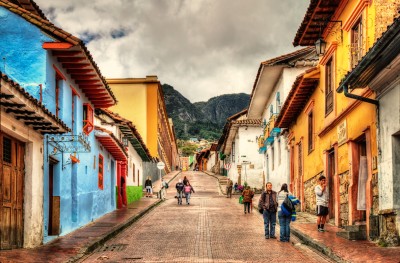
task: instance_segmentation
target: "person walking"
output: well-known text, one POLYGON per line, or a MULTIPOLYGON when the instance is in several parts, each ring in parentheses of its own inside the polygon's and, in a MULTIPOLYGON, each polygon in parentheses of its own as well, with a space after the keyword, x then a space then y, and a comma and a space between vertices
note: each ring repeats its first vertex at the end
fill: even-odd
POLYGON ((296 212, 290 211, 283 206, 282 205, 286 197, 288 197, 291 202, 292 202, 293 206, 299 203, 301 203, 300 202, 293 194, 288 191, 288 186, 285 182, 281 187, 281 189, 278 193, 277 195, 278 205, 278 216, 280 228, 280 241, 283 242, 289 242, 290 240, 290 223, 292 220, 292 214, 296 212))
POLYGON ((145 182, 146 196, 147 197, 151 197, 152 195, 152 186, 153 188, 152 182, 150 176, 148 176, 145 182))
POLYGON ((254 192, 251 190, 249 186, 247 186, 243 192, 242 192, 244 208, 244 214, 249 213, 250 213, 250 205, 252 201, 253 195, 254 197, 254 192), (246 210, 247 207, 247 212, 246 210))
POLYGON ((322 175, 321 175, 318 180, 318 185, 315 186, 316 202, 317 221, 318 231, 320 232, 324 232, 324 224, 325 226, 327 216, 329 212, 328 205, 329 207, 329 196, 326 184, 326 177, 322 175))
POLYGON ((237 181, 234 185, 234 188, 235 194, 238 190, 238 185, 237 181))
POLYGON ((185 175, 183 179, 183 184, 186 186, 189 181, 185 175))
POLYGON ((182 205, 182 198, 183 194, 184 184, 183 184, 181 179, 179 179, 177 185, 176 183, 177 197, 178 201, 178 205, 182 205))
POLYGON ((168 183, 166 182, 164 178, 162 178, 161 187, 160 199, 162 200, 166 200, 166 190, 168 187, 168 183))
POLYGON ((226 186, 227 192, 227 198, 231 198, 232 196, 233 181, 232 180, 228 178, 227 187, 226 186))
POLYGON ((193 188, 188 181, 187 183, 184 187, 184 195, 185 193, 186 201, 187 205, 190 205, 190 201, 191 193, 195 193, 194 189, 193 188))
POLYGON ((266 191, 263 192, 260 197, 259 201, 258 208, 263 210, 263 218, 264 222, 265 238, 267 239, 271 238, 275 239, 275 237, 276 214, 278 205, 277 198, 277 194, 276 192, 272 190, 272 184, 273 183, 269 182, 266 184, 266 191))

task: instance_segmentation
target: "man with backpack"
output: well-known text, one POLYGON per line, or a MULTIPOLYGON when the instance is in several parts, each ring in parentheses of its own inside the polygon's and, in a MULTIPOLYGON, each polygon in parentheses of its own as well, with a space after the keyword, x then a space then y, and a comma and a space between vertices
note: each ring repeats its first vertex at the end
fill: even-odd
POLYGON ((164 178, 162 178, 161 187, 160 199, 165 200, 166 200, 166 189, 169 187, 167 182, 166 182, 164 178))
POLYGON ((178 205, 182 205, 182 200, 183 194, 184 184, 183 184, 181 179, 179 179, 177 185, 176 183, 177 197, 178 201, 178 205))
POLYGON ((264 225, 265 234, 265 238, 268 239, 273 238, 271 239, 276 239, 275 232, 276 218, 276 214, 278 205, 277 198, 277 194, 276 192, 272 190, 272 184, 273 183, 269 182, 266 185, 266 191, 264 191, 261 195, 259 202, 258 207, 261 212, 262 209, 263 213, 264 225))

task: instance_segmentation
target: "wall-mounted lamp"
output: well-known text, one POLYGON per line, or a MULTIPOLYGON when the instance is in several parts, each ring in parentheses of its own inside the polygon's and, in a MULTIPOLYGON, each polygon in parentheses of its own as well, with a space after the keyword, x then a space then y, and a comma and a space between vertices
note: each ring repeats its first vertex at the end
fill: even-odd
MULTIPOLYGON (((315 45, 317 55, 324 55, 326 50, 327 42, 320 36, 318 36, 320 37, 316 40, 315 45)), ((340 41, 341 43, 343 40, 342 22, 343 21, 332 20, 328 20, 330 21, 324 21, 322 22, 327 24, 326 25, 330 23, 340 23, 341 38, 340 41)), ((321 36, 321 27, 320 29, 320 34, 321 36)))
POLYGON ((327 43, 321 38, 319 38, 315 43, 316 52, 319 56, 324 54, 325 52, 327 43))

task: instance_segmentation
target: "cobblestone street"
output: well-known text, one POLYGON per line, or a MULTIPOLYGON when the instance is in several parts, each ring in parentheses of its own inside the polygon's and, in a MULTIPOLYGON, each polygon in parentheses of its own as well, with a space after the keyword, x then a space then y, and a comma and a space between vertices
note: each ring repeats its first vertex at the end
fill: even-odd
MULTIPOLYGON (((79 262, 268 262, 330 262, 308 248, 299 244, 293 236, 293 243, 282 243, 273 239, 265 240, 263 233, 263 223, 261 215, 255 210, 250 214, 244 215, 242 206, 237 203, 238 196, 228 199, 219 193, 218 184, 215 178, 199 172, 184 172, 171 182, 167 195, 167 200, 118 235, 92 254, 84 258, 79 262), (190 206, 184 200, 183 205, 179 205, 174 197, 176 180, 184 175, 188 177, 196 193, 192 194, 190 206)), ((258 202, 258 195, 253 199, 258 202)))

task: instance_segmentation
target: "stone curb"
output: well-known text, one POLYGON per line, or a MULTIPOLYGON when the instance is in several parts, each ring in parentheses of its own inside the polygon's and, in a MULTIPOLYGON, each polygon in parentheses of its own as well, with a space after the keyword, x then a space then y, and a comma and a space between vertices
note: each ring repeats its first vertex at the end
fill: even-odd
MULTIPOLYGON (((123 223, 115 227, 103 236, 100 238, 96 240, 91 244, 82 248, 78 254, 72 258, 71 258, 66 262, 71 263, 76 262, 82 258, 86 255, 92 252, 96 249, 104 244, 105 242, 114 237, 121 232, 130 226, 142 217, 164 201, 162 200, 157 200, 157 201, 146 208, 145 207, 142 211, 128 219, 125 223, 123 223)), ((178 176, 181 172, 177 172, 168 182, 169 183, 178 176)))
POLYGON ((317 250, 318 252, 322 253, 330 258, 336 262, 345 263, 349 262, 340 257, 332 251, 332 249, 317 241, 300 231, 293 227, 291 227, 290 230, 302 243, 317 250))

